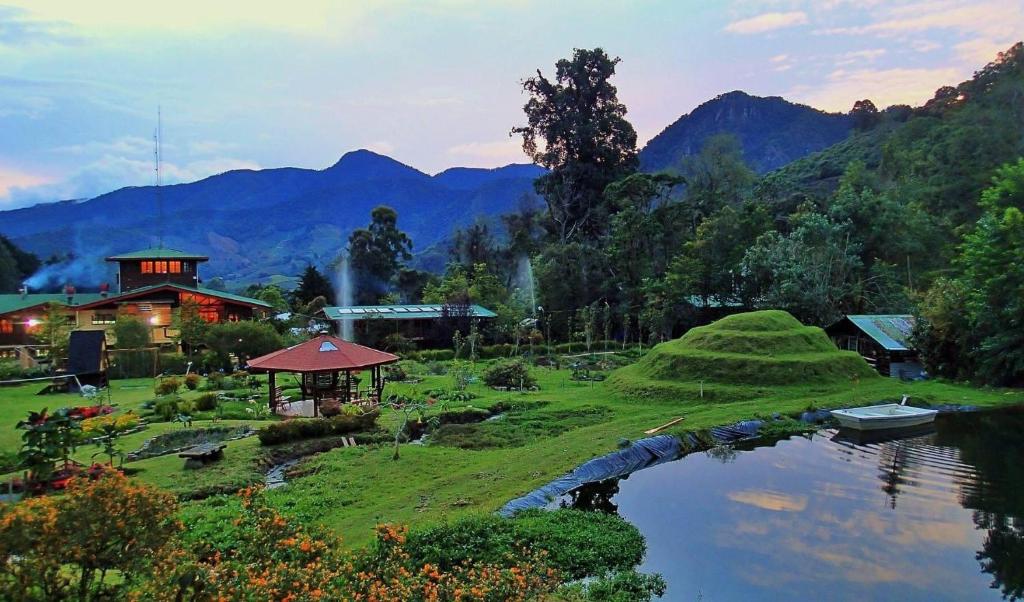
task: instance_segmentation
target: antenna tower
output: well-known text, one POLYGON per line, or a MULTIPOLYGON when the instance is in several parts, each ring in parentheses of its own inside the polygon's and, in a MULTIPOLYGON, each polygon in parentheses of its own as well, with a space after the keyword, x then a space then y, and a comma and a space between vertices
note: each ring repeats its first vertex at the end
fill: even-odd
POLYGON ((155 189, 158 217, 157 231, 158 235, 158 248, 163 248, 164 226, 164 217, 162 193, 161 189, 162 179, 161 169, 162 157, 162 119, 160 106, 158 104, 158 120, 157 127, 154 133, 154 150, 155 172, 155 189))

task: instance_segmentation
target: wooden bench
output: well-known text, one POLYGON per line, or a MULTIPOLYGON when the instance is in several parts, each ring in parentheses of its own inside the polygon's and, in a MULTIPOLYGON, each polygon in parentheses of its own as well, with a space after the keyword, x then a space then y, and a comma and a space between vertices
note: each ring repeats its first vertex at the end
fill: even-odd
POLYGON ((193 447, 179 453, 178 456, 186 459, 185 468, 196 468, 223 458, 223 451, 226 447, 226 443, 205 443, 193 447))

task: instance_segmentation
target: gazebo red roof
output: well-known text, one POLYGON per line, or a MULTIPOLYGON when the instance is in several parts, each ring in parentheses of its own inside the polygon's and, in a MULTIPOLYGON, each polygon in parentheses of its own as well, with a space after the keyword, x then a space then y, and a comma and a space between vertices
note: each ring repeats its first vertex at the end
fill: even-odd
POLYGON ((330 335, 320 335, 310 340, 288 348, 279 350, 248 361, 250 369, 295 372, 323 372, 345 370, 356 370, 399 361, 399 356, 346 341, 330 335))

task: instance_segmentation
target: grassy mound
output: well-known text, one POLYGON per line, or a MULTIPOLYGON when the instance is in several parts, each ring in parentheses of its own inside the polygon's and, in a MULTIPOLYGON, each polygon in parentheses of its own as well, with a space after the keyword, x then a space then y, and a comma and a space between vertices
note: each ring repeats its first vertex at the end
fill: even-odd
POLYGON ((820 328, 805 326, 785 311, 771 310, 732 315, 709 325, 692 329, 681 338, 658 345, 637 363, 615 372, 611 378, 612 384, 631 397, 662 397, 683 400, 701 398, 700 382, 704 383, 702 399, 716 401, 738 400, 761 396, 766 386, 847 385, 856 380, 878 377, 877 373, 855 352, 839 351, 820 328))

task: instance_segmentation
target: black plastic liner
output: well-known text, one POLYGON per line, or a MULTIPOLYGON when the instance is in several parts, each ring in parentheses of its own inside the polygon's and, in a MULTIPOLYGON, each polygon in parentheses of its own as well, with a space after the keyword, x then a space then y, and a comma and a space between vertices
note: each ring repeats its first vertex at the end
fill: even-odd
POLYGON ((757 438, 759 430, 764 423, 762 420, 748 420, 739 422, 729 425, 710 428, 710 432, 715 441, 720 444, 727 444, 757 438))
POLYGON ((594 483, 625 476, 637 470, 676 459, 682 451, 681 441, 677 437, 666 435, 659 436, 638 440, 626 448, 591 460, 581 465, 569 473, 521 497, 508 502, 498 513, 503 516, 509 517, 523 510, 544 507, 553 500, 588 483, 594 483))

